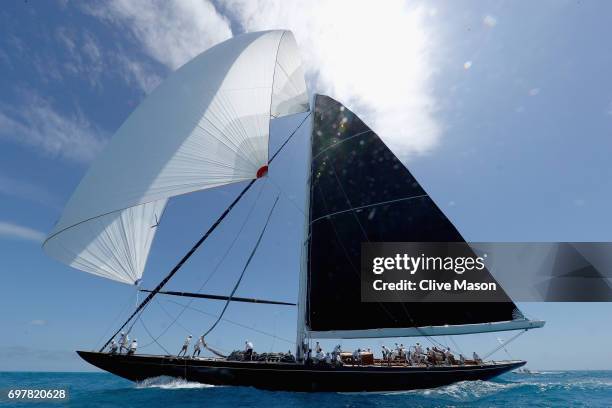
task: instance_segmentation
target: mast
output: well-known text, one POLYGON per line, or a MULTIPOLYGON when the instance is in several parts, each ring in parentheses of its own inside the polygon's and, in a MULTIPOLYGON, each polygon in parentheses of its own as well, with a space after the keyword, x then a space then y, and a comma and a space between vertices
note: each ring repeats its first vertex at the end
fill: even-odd
MULTIPOLYGON (((308 243, 310 231, 310 206, 311 184, 312 145, 312 125, 314 121, 314 117, 311 110, 311 122, 310 133, 308 138, 306 172, 307 177, 306 182, 305 204, 304 209, 305 218, 304 227, 304 238, 302 243, 300 271, 298 285, 297 317, 296 340, 296 360, 299 362, 304 360, 304 345, 306 337, 307 290, 307 286, 309 247, 308 243)), ((311 106, 314 106, 315 94, 311 106)))

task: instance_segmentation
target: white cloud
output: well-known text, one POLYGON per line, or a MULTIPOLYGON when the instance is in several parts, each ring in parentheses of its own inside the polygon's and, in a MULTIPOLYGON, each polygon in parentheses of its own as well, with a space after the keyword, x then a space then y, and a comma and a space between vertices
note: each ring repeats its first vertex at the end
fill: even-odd
POLYGON ((128 85, 135 84, 143 91, 148 94, 161 82, 161 78, 156 74, 154 74, 150 68, 143 62, 130 58, 127 54, 119 53, 116 57, 122 78, 128 85))
POLYGON ((433 93, 432 75, 435 71, 431 52, 437 45, 435 33, 427 27, 431 15, 430 10, 419 6, 408 7, 402 0, 387 0, 383 6, 373 7, 371 2, 354 0, 309 1, 265 0, 222 0, 221 5, 248 31, 285 28, 293 31, 300 46, 310 82, 316 92, 326 93, 346 104, 360 116, 400 155, 426 151, 435 146, 441 133, 441 127, 434 116, 437 106, 433 93))
POLYGON ((79 112, 68 115, 60 113, 45 99, 35 94, 29 93, 19 107, 5 105, 0 105, 0 140, 7 140, 36 148, 49 155, 62 157, 70 160, 82 162, 91 160, 101 149, 105 143, 105 139, 100 131, 90 124, 88 120, 79 112))
POLYGON ((29 240, 27 241, 42 242, 46 236, 43 232, 33 229, 8 222, 4 222, 0 221, 0 237, 12 239, 29 240))
MULTIPOLYGON (((87 31, 78 32, 74 30, 64 27, 57 27, 55 34, 55 38, 64 49, 66 54, 61 63, 62 70, 85 79, 93 86, 101 87, 101 83, 100 79, 107 69, 102 51, 95 37, 87 31)), ((38 60, 37 64, 42 65, 38 71, 43 71, 47 68, 44 60, 38 60)))
MULTIPOLYGON (((102 87, 102 77, 119 76, 127 85, 134 85, 146 93, 155 88, 160 81, 159 77, 145 61, 138 61, 124 51, 120 44, 103 47, 92 33, 86 30, 75 31, 64 27, 59 27, 56 31, 55 37, 58 43, 64 48, 66 55, 61 62, 61 66, 65 72, 87 80, 93 86, 102 87)), ((48 59, 37 59, 36 64, 39 68, 40 75, 50 76, 48 72, 50 63, 48 59)), ((55 77, 61 79, 59 72, 55 77)))
MULTIPOLYGON (((344 103, 361 117, 400 155, 427 151, 438 143, 442 128, 435 117, 437 103, 433 95, 433 74, 435 70, 431 52, 437 45, 435 33, 429 28, 428 19, 435 15, 428 7, 408 7, 402 0, 388 0, 383 7, 373 7, 368 1, 333 0, 312 2, 307 0, 220 0, 220 9, 247 31, 254 31, 281 28, 289 29, 294 32, 301 49, 312 91, 328 94, 344 103)), ((88 6, 86 12, 130 31, 151 57, 171 68, 176 68, 207 48, 232 36, 229 21, 217 11, 210 1, 146 1, 114 0, 94 7, 88 6)), ((135 73, 138 67, 128 65, 135 73)))
POLYGON ((45 189, 37 185, 24 180, 19 180, 0 174, 0 194, 36 202, 54 208, 59 208, 59 200, 55 196, 45 189))
POLYGON ((35 320, 30 321, 30 325, 38 326, 42 326, 47 324, 48 323, 44 320, 39 319, 35 319, 35 320))
POLYGON ((491 28, 497 25, 497 20, 494 16, 490 15, 486 15, 483 19, 483 24, 486 26, 491 28))
POLYGON ((537 96, 540 92, 540 88, 534 88, 530 89, 528 93, 529 93, 530 96, 537 96))
POLYGON ((103 19, 119 25, 131 32, 133 36, 143 44, 148 54, 169 67, 175 69, 209 47, 230 37, 232 33, 228 20, 218 13, 212 3, 207 0, 158 0, 154 1, 144 0, 114 0, 95 6, 89 6, 84 10, 91 14, 103 19))

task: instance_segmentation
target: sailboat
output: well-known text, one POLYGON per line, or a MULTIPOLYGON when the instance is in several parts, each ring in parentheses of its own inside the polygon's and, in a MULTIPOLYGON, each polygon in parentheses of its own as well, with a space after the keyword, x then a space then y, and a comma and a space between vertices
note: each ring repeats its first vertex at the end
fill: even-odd
MULTIPOLYGON (((361 339, 403 337, 425 337, 513 330, 525 331, 543 326, 545 322, 527 319, 511 300, 493 303, 451 303, 361 302, 359 264, 362 242, 465 242, 462 236, 400 160, 368 126, 344 105, 328 96, 316 94, 311 105, 295 39, 290 31, 276 30, 241 35, 214 46, 174 72, 148 96, 119 129, 99 158, 94 162, 68 202, 61 218, 43 245, 49 255, 77 269, 128 284, 140 284, 153 239, 168 200, 175 196, 241 182, 246 184, 243 190, 170 272, 145 298, 98 351, 76 351, 84 360, 102 369, 135 382, 162 375, 215 385, 250 386, 269 390, 354 392, 393 391, 435 387, 467 380, 486 380, 525 365, 526 361, 472 361, 461 364, 419 364, 377 360, 336 364, 313 364, 308 352, 313 339, 361 339), (299 276, 295 357, 288 360, 270 359, 196 358, 159 355, 109 353, 107 347, 121 331, 129 332, 155 295, 200 297, 230 302, 288 304, 280 302, 234 296, 240 278, 228 296, 162 290, 196 250, 209 239, 214 239, 214 232, 242 198, 274 168, 267 168, 295 133, 295 129, 273 155, 268 154, 270 121, 283 116, 305 114, 299 125, 310 122, 310 148, 301 262, 295 269, 299 276)), ((245 271, 266 231, 264 226, 245 266, 245 271)))

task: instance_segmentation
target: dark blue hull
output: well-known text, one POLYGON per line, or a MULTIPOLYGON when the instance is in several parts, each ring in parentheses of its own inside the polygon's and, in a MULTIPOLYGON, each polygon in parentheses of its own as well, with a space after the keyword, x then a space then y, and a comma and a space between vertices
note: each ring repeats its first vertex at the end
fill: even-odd
POLYGON ((202 359, 184 359, 171 356, 128 355, 112 355, 104 353, 78 351, 79 355, 89 363, 109 372, 133 381, 138 381, 161 376, 169 376, 212 385, 249 386, 269 390, 313 392, 377 392, 432 388, 468 380, 487 380, 524 365, 526 361, 515 361, 459 366, 410 367, 398 366, 344 366, 340 367, 308 366, 291 363, 246 362, 202 359))

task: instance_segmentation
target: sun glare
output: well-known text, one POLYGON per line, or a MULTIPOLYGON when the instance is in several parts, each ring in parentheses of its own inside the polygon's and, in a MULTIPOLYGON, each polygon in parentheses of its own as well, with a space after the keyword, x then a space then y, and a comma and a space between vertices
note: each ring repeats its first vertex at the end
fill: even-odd
POLYGON ((384 7, 372 7, 365 2, 331 1, 319 4, 314 14, 319 17, 315 31, 309 35, 313 43, 308 47, 312 57, 308 62, 311 70, 318 72, 321 84, 335 96, 353 108, 364 117, 396 153, 403 155, 416 151, 423 152, 434 146, 439 134, 439 127, 432 116, 435 105, 430 82, 433 69, 430 62, 429 50, 434 41, 425 28, 425 19, 432 17, 427 9, 409 8, 402 1, 387 1, 384 7), (319 66, 311 66, 314 61, 319 66))

